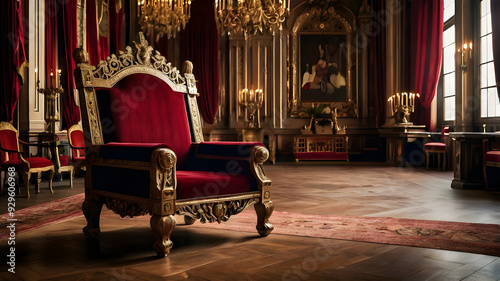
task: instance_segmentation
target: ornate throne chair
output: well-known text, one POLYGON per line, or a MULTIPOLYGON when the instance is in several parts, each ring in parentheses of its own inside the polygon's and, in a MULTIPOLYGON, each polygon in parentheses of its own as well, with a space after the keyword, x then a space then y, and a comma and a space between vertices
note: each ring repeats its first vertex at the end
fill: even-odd
POLYGON ((191 62, 183 62, 182 74, 149 46, 141 33, 138 42, 95 66, 88 65, 88 55, 81 49, 74 50, 74 58, 76 63, 75 78, 80 95, 85 143, 88 152, 85 188, 85 199, 82 208, 88 223, 83 232, 90 237, 95 237, 100 233, 99 218, 103 204, 123 217, 151 214, 150 224, 155 238, 153 245, 158 255, 162 257, 168 254, 172 246, 170 235, 176 223, 174 214, 183 215, 186 223, 191 225, 197 218, 202 222, 222 222, 253 204, 257 214, 257 230, 261 236, 267 236, 274 228, 268 221, 274 208, 270 198, 271 181, 266 178, 263 166, 268 157, 268 150, 259 142, 204 142, 196 99, 197 93, 191 62))

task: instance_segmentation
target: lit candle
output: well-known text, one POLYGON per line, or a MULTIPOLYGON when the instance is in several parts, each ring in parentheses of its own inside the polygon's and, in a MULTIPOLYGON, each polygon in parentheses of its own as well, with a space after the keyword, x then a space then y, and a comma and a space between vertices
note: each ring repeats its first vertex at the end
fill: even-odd
POLYGON ((398 92, 396 96, 397 96, 397 105, 400 106, 401 104, 401 102, 400 97, 398 92))
POLYGON ((393 99, 392 96, 388 99, 389 104, 390 102, 391 112, 392 116, 394 114, 394 110, 392 100, 393 99))
POLYGON ((59 77, 59 86, 61 86, 61 69, 58 69, 59 77))
POLYGON ((51 88, 53 88, 53 73, 51 68, 51 74, 50 72, 51 80, 51 88))

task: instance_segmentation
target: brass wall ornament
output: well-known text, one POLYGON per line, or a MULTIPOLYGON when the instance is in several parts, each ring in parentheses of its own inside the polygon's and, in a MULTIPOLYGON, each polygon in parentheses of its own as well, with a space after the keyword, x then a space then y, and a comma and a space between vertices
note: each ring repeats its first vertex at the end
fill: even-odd
POLYGON ((258 32, 262 33, 266 30, 271 31, 275 28, 282 29, 282 24, 289 15, 290 7, 290 0, 235 0, 216 0, 215 5, 215 12, 219 27, 226 32, 243 32, 245 36, 254 35, 258 32))

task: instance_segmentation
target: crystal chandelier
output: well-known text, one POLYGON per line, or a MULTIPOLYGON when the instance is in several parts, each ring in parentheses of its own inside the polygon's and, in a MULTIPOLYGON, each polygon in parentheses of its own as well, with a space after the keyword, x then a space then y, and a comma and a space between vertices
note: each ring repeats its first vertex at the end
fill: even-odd
POLYGON ((191 0, 139 0, 138 4, 139 18, 139 23, 144 33, 149 37, 154 37, 156 41, 157 41, 166 34, 168 38, 175 37, 177 32, 184 28, 190 18, 191 4, 191 0))
POLYGON ((266 30, 270 31, 276 27, 281 31, 282 24, 289 15, 290 4, 290 0, 215 0, 215 4, 216 14, 219 26, 229 33, 232 31, 242 31, 245 36, 250 35, 255 35, 259 30, 262 34, 266 30))

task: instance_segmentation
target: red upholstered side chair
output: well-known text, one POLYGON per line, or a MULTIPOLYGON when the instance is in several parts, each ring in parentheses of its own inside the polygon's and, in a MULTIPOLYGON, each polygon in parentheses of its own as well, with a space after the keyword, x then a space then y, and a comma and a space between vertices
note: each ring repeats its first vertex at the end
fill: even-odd
POLYGON ((151 214, 150 224, 154 235, 154 247, 159 257, 167 255, 172 247, 170 236, 176 223, 174 215, 182 215, 186 224, 191 224, 198 220, 202 223, 224 222, 253 204, 257 214, 256 229, 261 236, 267 236, 274 229, 269 220, 274 208, 271 198, 271 181, 266 177, 263 165, 270 154, 263 144, 258 142, 204 142, 196 97, 198 96, 192 63, 186 61, 182 66, 182 74, 149 45, 141 33, 138 41, 124 51, 109 57, 94 67, 88 64, 88 54, 82 49, 75 50, 74 57, 77 66, 75 78, 80 96, 85 145, 91 152, 87 157, 87 171, 85 183, 85 199, 82 208, 88 223, 83 232, 90 237, 97 237, 100 232, 99 217, 103 205, 124 217, 151 214))
POLYGON ((86 164, 85 157, 85 144, 83 131, 81 125, 76 124, 68 129, 68 137, 71 150, 71 165, 75 167, 76 169, 80 168, 85 169, 86 164))
MULTIPOLYGON (((9 122, 0 122, 0 166, 2 173, 6 171, 11 167, 15 168, 16 172, 21 173, 26 189, 28 199, 30 198, 29 187, 29 181, 32 173, 47 172, 49 177, 49 186, 51 193, 53 193, 52 184, 54 173, 54 166, 51 160, 41 157, 32 157, 24 158, 19 151, 19 142, 21 142, 18 137, 18 132, 9 122)), ((39 192, 38 179, 36 182, 36 191, 39 192)), ((22 142, 25 144, 29 145, 29 144, 22 142)))
POLYGON ((483 142, 483 167, 484 177, 487 189, 494 190, 499 190, 500 188, 500 144, 492 140, 486 139, 483 142))
POLYGON ((437 159, 438 167, 440 166, 441 160, 441 155, 443 159, 442 170, 446 169, 446 149, 447 147, 445 142, 445 137, 449 135, 449 127, 447 126, 443 126, 441 132, 441 140, 444 142, 429 142, 425 144, 423 149, 424 149, 426 156, 426 167, 429 168, 430 156, 433 155, 437 155, 437 159))
POLYGON ((59 173, 66 172, 70 172, 70 185, 73 189, 73 180, 75 169, 84 168, 86 164, 85 159, 85 146, 83 132, 81 126, 77 124, 75 124, 68 129, 68 137, 71 150, 71 158, 66 155, 59 155, 58 170, 59 173))

